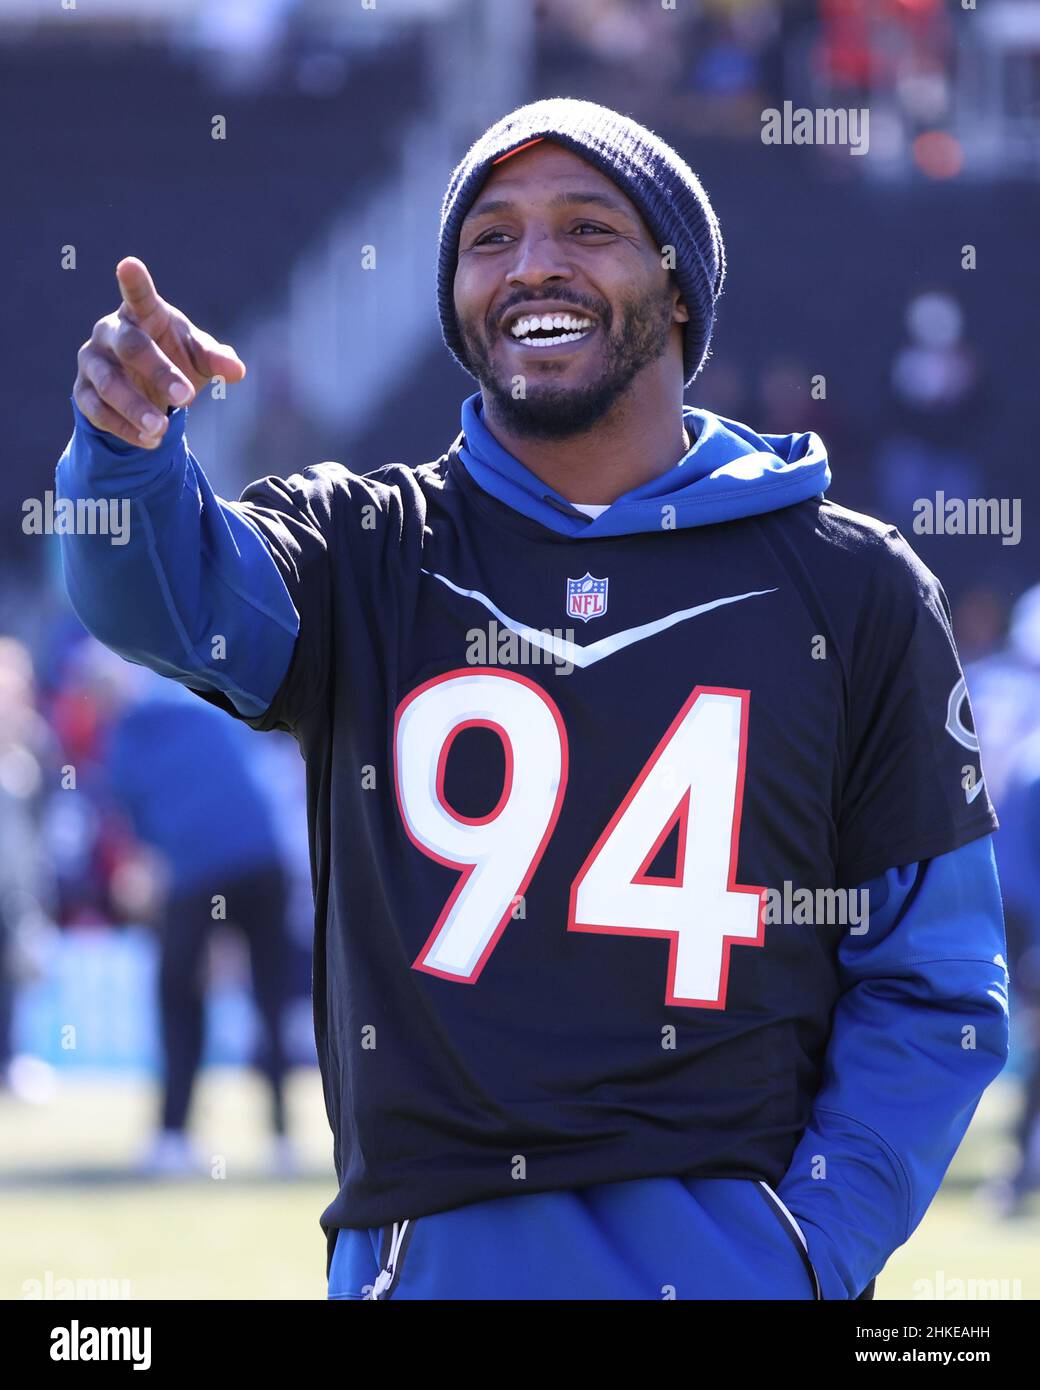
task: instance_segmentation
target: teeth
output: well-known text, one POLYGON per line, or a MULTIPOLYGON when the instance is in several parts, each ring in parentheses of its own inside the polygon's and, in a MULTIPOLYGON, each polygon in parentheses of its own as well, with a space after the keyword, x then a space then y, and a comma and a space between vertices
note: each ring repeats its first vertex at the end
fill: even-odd
POLYGON ((526 338, 522 340, 527 346, 536 347, 547 347, 568 342, 577 341, 587 336, 587 331, 563 333, 555 336, 543 338, 526 338))
MULTIPOLYGON (((554 330, 558 333, 562 330, 565 335, 583 336, 585 331, 593 326, 591 320, 568 313, 550 315, 534 316, 524 316, 515 321, 511 329, 512 336, 519 339, 528 337, 534 331, 552 332, 554 330)), ((541 339, 535 340, 548 345, 552 341, 558 340, 541 339)))

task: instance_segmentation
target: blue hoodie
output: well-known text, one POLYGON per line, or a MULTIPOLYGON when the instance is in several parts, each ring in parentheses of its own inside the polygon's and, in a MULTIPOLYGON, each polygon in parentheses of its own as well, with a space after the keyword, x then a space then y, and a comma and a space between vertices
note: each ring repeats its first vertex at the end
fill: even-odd
POLYGON ((689 452, 669 470, 616 499, 602 515, 591 521, 505 450, 484 424, 480 393, 476 393, 463 402, 460 456, 475 483, 515 510, 561 534, 585 540, 661 529, 663 506, 674 508, 668 522, 672 529, 686 529, 774 511, 825 492, 831 480, 826 451, 816 434, 758 435, 741 424, 687 405, 682 418, 692 442, 689 452))
MULTIPOLYGON (((480 1203, 425 1218, 408 1231, 342 1231, 329 1252, 331 1298, 395 1297, 804 1298, 844 1299, 862 1297, 894 1249, 906 1240, 927 1210, 982 1094, 1006 1061, 1008 1036, 1003 920, 989 837, 921 864, 897 865, 870 884, 871 933, 845 942, 839 959, 844 991, 834 1015, 823 1086, 787 1174, 775 1193, 745 1181, 658 1179, 480 1203), (955 1072, 948 1067, 949 1037, 972 1033, 955 1072)), ((74 407, 76 429, 56 471, 58 497, 130 497, 131 541, 116 554, 99 535, 60 537, 65 583, 80 620, 107 646, 195 689, 221 692, 247 717, 266 710, 289 666, 300 621, 276 565, 241 504, 217 498, 184 440, 185 411, 176 411, 157 450, 134 449, 95 429, 74 407), (205 633, 225 632, 234 660, 210 661, 205 633)), ((664 507, 674 528, 689 528, 772 511, 822 494, 831 481, 825 450, 815 434, 764 436, 701 409, 683 410, 693 446, 671 470, 620 498, 593 521, 540 481, 489 435, 475 394, 464 403, 459 457, 479 488, 556 532, 579 539, 661 529, 664 507)))

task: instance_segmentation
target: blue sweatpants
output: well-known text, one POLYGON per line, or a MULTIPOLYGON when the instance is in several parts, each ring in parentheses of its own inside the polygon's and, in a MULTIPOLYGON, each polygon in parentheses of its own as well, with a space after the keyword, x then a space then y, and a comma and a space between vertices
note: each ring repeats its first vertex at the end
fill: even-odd
POLYGON ((820 1294, 798 1224, 767 1186, 754 1180, 655 1178, 487 1201, 379 1228, 337 1231, 329 1272, 329 1299, 594 1300, 667 1299, 814 1300, 820 1294))

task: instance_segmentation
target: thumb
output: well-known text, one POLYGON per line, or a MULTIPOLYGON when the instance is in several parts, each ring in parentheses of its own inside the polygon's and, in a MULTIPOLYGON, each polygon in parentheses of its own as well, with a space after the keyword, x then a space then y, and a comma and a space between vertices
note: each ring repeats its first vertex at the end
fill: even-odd
POLYGON ((187 349, 193 365, 200 376, 208 378, 219 376, 232 385, 239 382, 246 376, 246 367, 231 345, 218 343, 210 334, 191 325, 188 330, 187 349))

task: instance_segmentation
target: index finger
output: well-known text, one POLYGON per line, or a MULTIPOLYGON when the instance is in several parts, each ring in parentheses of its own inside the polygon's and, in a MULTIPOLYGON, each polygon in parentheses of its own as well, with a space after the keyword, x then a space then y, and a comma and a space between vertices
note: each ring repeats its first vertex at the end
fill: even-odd
POLYGON ((134 257, 127 257, 120 261, 116 268, 116 274, 124 305, 137 321, 142 321, 160 307, 160 301, 149 271, 142 261, 134 257))

